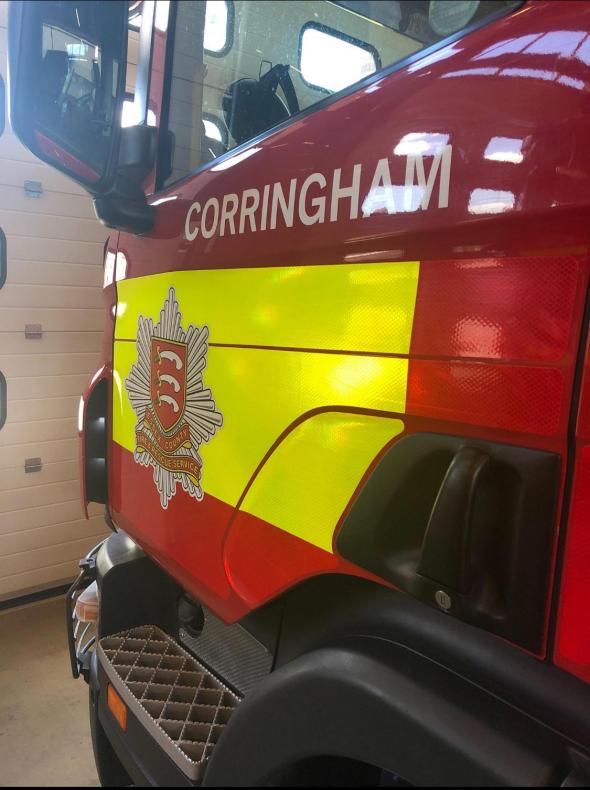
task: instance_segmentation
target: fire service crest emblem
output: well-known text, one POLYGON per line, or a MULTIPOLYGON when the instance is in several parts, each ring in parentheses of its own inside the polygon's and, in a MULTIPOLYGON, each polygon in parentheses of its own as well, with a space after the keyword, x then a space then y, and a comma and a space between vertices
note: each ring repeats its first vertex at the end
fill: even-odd
POLYGON ((209 441, 223 424, 222 414, 218 411, 210 389, 204 388, 203 375, 206 365, 209 329, 206 325, 200 328, 191 324, 184 332, 174 288, 170 288, 157 324, 150 318, 139 317, 137 339, 138 358, 124 383, 133 409, 137 415, 135 461, 144 466, 152 466, 154 481, 159 492, 162 507, 166 509, 180 482, 184 491, 199 501, 204 498, 201 481, 203 462, 199 452, 200 443, 209 441))

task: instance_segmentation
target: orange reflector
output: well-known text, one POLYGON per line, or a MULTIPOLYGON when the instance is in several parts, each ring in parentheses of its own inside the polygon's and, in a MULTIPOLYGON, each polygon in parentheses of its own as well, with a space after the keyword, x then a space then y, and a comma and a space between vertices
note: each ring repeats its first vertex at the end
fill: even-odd
POLYGON ((108 687, 107 696, 108 707, 117 721, 122 730, 126 731, 127 719, 127 709, 124 703, 113 687, 109 683, 108 687))

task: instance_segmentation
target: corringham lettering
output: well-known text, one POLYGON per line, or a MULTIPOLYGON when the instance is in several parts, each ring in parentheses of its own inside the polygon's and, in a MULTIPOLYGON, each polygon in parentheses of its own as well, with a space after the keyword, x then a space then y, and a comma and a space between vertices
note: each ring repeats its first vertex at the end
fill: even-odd
POLYGON ((296 222, 308 226, 345 217, 351 220, 367 218, 376 213, 394 214, 429 209, 438 181, 438 198, 434 208, 448 208, 452 150, 452 145, 444 145, 434 155, 408 154, 406 158, 404 184, 392 183, 390 161, 386 158, 379 159, 373 171, 369 189, 361 204, 360 200, 363 165, 356 163, 350 170, 334 169, 331 179, 318 172, 312 173, 301 182, 295 177, 285 184, 278 182, 267 184, 261 189, 255 188, 246 189, 239 195, 235 193, 226 194, 222 198, 212 197, 202 204, 196 200, 189 208, 185 222, 185 238, 192 242, 199 234, 205 239, 252 232, 274 230, 278 227, 293 227, 296 222))

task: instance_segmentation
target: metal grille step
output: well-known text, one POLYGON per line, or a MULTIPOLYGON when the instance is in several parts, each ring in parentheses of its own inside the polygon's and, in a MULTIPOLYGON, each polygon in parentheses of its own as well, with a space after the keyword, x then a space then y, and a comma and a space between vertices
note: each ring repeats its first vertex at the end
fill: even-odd
POLYGON ((187 777, 197 781, 202 777, 207 761, 240 700, 224 683, 166 634, 155 626, 147 625, 102 638, 97 645, 98 658, 110 682, 128 707, 187 777))

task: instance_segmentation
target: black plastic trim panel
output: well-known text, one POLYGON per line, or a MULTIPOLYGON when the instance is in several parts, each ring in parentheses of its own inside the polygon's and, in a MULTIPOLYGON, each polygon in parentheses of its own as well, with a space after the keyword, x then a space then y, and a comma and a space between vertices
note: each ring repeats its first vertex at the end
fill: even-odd
POLYGON ((7 416, 7 383, 4 375, 0 370, 0 429, 4 426, 7 416))
POLYGON ((107 420, 108 410, 108 391, 109 383, 107 379, 100 380, 89 396, 86 407, 84 433, 85 491, 87 501, 106 504, 108 500, 107 450, 108 436, 107 420))
POLYGON ((157 626, 176 639, 178 633, 178 621, 177 602, 183 591, 131 538, 121 531, 106 539, 96 557, 96 573, 101 602, 98 638, 134 627, 148 624, 157 626))
POLYGON ((271 675, 256 691, 246 697, 232 717, 214 751, 203 782, 204 786, 264 786, 291 766, 309 757, 339 756, 378 766, 415 786, 558 786, 567 774, 567 744, 542 725, 456 675, 402 647, 376 639, 351 638, 337 644, 305 654, 271 675))
POLYGON ((5 85, 3 77, 0 74, 0 136, 4 131, 5 127, 6 109, 6 96, 5 85))
POLYGON ((6 236, 2 228, 0 226, 0 289, 4 286, 7 276, 7 243, 6 236))
POLYGON ((275 666, 283 666, 305 653, 331 644, 344 638, 366 635, 399 644, 413 653, 434 660, 471 684, 475 684, 538 720, 586 750, 590 750, 590 686, 561 670, 532 656, 498 637, 460 621, 423 604, 407 595, 368 581, 349 577, 333 575, 312 579, 288 593, 275 666))
POLYGON ((540 656, 543 652, 556 518, 555 513, 559 479, 560 460, 557 454, 505 444, 443 434, 419 433, 400 438, 383 456, 364 485, 337 536, 337 547, 342 556, 433 606, 444 604, 449 614, 520 645, 540 656))

